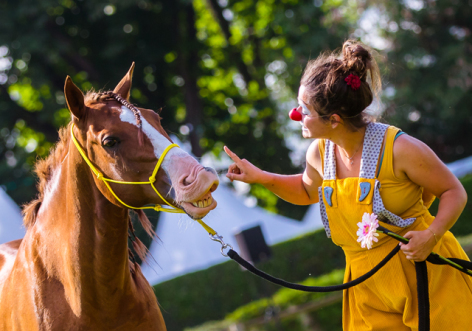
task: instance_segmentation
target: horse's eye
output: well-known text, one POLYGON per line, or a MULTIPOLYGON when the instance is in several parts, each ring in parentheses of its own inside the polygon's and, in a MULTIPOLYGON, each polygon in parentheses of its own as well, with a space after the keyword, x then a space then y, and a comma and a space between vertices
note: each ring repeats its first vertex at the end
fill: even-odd
POLYGON ((106 138, 102 141, 102 146, 107 147, 113 147, 119 142, 118 139, 110 137, 106 138))

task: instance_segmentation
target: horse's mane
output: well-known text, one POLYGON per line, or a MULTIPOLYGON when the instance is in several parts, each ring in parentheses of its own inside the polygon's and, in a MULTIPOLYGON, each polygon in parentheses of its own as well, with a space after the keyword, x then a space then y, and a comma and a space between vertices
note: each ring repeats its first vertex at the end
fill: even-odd
POLYGON ((37 161, 34 168, 34 172, 38 178, 37 186, 38 194, 36 198, 23 206, 24 225, 28 229, 35 221, 40 207, 43 200, 47 184, 52 176, 52 174, 57 165, 61 163, 68 153, 68 149, 70 137, 70 130, 71 122, 65 127, 61 128, 59 131, 59 140, 52 149, 48 157, 37 161))

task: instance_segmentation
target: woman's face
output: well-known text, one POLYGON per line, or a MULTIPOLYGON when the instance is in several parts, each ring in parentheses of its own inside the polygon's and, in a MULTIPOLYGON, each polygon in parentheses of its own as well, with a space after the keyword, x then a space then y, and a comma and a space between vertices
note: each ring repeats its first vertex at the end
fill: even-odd
POLYGON ((302 115, 301 126, 302 124, 302 134, 304 138, 325 138, 328 130, 330 129, 328 122, 323 121, 319 115, 312 106, 308 104, 309 100, 305 93, 305 86, 301 85, 299 89, 298 100, 299 105, 297 109, 302 115))

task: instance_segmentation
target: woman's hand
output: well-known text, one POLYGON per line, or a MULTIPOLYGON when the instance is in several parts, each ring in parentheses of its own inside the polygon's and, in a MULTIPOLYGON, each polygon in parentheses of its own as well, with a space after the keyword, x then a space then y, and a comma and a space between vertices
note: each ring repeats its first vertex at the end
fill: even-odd
POLYGON ((405 234, 405 238, 409 239, 409 243, 407 244, 400 243, 401 249, 405 255, 407 259, 417 262, 424 261, 429 256, 433 249, 436 244, 434 233, 427 229, 423 231, 411 231, 405 234))
POLYGON ((236 180, 251 184, 252 183, 262 183, 264 178, 265 172, 260 169, 245 159, 241 159, 227 147, 224 145, 224 149, 227 154, 235 163, 231 164, 228 169, 228 173, 226 175, 231 181, 236 180))

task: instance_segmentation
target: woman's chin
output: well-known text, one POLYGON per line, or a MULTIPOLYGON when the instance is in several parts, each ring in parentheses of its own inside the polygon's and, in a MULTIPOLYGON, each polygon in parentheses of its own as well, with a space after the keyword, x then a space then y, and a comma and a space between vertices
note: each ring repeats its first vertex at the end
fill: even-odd
POLYGON ((303 139, 304 138, 311 138, 311 134, 310 133, 307 129, 303 129, 302 132, 303 139))

